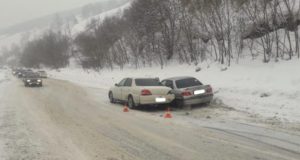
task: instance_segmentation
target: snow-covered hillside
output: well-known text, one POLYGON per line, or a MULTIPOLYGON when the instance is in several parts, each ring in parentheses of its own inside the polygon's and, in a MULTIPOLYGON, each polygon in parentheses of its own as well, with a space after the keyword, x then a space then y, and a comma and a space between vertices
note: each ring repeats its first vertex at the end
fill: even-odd
POLYGON ((124 5, 118 8, 113 9, 109 11, 105 12, 95 16, 93 16, 87 19, 83 19, 80 17, 77 18, 80 20, 78 24, 74 25, 71 30, 72 30, 72 34, 75 35, 85 30, 85 28, 92 19, 95 19, 102 20, 106 17, 114 15, 121 14, 124 9, 128 8, 130 6, 130 2, 129 2, 124 5))
MULTIPOLYGON (((35 39, 42 36, 43 33, 51 28, 51 26, 47 26, 49 27, 37 28, 33 28, 30 30, 18 33, 12 34, 8 34, 0 35, 0 48, 1 48, 5 47, 10 49, 11 45, 15 44, 19 45, 20 44, 24 44, 24 42, 35 39)), ((121 14, 123 10, 130 6, 130 2, 129 2, 124 5, 120 7, 101 13, 95 16, 87 17, 89 18, 83 18, 79 15, 75 16, 78 22, 75 24, 70 25, 70 23, 66 24, 62 24, 62 29, 60 30, 64 31, 67 30, 67 27, 70 27, 71 32, 72 36, 74 36, 79 33, 85 30, 86 25, 93 19, 97 19, 101 20, 106 17, 112 15, 121 14)))

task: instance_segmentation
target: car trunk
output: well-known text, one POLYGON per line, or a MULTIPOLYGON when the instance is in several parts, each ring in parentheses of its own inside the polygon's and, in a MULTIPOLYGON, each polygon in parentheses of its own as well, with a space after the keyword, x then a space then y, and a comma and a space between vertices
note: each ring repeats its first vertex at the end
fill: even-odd
POLYGON ((140 87, 141 90, 145 89, 149 90, 152 94, 153 95, 167 95, 170 91, 171 89, 166 87, 158 86, 149 86, 145 87, 140 87))
POLYGON ((183 91, 188 91, 192 93, 194 95, 200 94, 198 95, 203 94, 201 95, 206 94, 210 94, 212 93, 207 93, 206 91, 209 87, 209 85, 202 85, 198 86, 194 86, 180 89, 183 93, 183 91), (204 93, 201 92, 204 91, 204 93))

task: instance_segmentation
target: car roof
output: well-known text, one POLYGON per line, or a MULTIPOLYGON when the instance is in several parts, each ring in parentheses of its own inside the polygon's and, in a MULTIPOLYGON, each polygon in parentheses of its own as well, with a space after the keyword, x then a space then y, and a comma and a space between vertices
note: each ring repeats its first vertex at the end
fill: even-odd
POLYGON ((127 77, 125 78, 136 79, 157 79, 159 77, 127 77))
POLYGON ((195 78, 196 77, 186 76, 177 76, 179 77, 174 77, 163 79, 166 80, 173 80, 174 81, 178 80, 191 78, 195 78))

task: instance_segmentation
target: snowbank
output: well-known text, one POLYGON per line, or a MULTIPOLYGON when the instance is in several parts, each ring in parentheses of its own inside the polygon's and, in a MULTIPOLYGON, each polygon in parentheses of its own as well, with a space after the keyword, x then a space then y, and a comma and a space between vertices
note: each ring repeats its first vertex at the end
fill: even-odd
MULTIPOLYGON (((2 120, 6 117, 4 117, 4 113, 5 113, 7 109, 5 108, 8 107, 3 104, 6 103, 2 101, 2 98, 5 93, 5 88, 6 84, 5 81, 7 81, 6 73, 5 71, 0 69, 0 100, 1 98, 0 105, 0 126, 2 127, 1 131, 1 135, 3 135, 3 132, 2 132, 5 128, 4 121, 6 120, 2 120)), ((6 140, 5 140, 1 137, 5 137, 6 136, 1 136, 0 139, 0 159, 6 159, 6 153, 4 149, 5 144, 6 140)))
POLYGON ((192 76, 196 77, 206 84, 210 84, 213 86, 216 98, 227 105, 236 109, 260 115, 267 118, 278 119, 282 121, 296 122, 300 122, 300 76, 299 72, 300 64, 300 60, 289 61, 271 62, 267 64, 263 64, 262 62, 248 61, 242 61, 238 64, 234 65, 226 70, 221 66, 217 64, 205 65, 201 65, 201 72, 195 72, 196 66, 180 65, 170 65, 163 70, 158 67, 151 68, 133 69, 116 70, 112 71, 108 70, 99 72, 91 71, 86 72, 81 69, 63 69, 59 72, 55 71, 50 71, 50 73, 54 78, 66 80, 77 83, 84 86, 108 89, 123 78, 126 77, 160 77, 160 79, 175 76, 192 76))

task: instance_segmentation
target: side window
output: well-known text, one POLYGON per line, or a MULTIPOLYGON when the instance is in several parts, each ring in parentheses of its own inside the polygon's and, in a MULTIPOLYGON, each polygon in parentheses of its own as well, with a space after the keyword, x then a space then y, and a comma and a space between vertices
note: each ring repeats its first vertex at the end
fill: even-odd
POLYGON ((133 86, 132 85, 132 79, 130 78, 129 77, 126 81, 124 86, 129 87, 133 86))
POLYGON ((124 78, 121 82, 120 81, 118 85, 121 87, 124 86, 127 79, 126 77, 125 80, 124 78))
POLYGON ((164 86, 166 86, 166 81, 162 81, 161 84, 164 86))
POLYGON ((164 85, 170 88, 174 89, 173 82, 169 80, 165 82, 167 83, 164 85))

